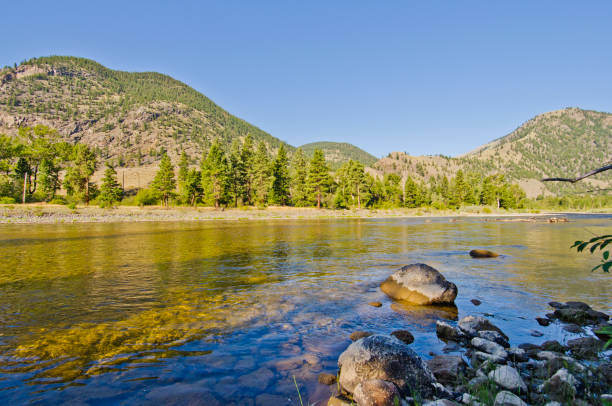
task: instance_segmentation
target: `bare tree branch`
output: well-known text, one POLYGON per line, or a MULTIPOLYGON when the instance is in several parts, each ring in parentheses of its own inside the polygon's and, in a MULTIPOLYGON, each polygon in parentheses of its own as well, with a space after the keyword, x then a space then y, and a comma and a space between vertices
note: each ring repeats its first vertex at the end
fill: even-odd
POLYGON ((612 163, 592 171, 588 173, 573 179, 569 178, 546 178, 542 179, 543 182, 548 181, 561 181, 566 182, 575 183, 583 179, 594 175, 608 170, 612 169, 612 163))

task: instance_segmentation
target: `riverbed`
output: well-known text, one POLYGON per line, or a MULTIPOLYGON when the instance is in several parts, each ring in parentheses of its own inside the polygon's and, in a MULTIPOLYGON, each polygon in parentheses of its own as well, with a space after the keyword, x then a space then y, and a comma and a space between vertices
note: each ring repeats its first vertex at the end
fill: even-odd
POLYGON ((570 215, 567 223, 500 221, 476 217, 447 218, 313 219, 262 221, 168 222, 0 225, 0 397, 8 402, 111 404, 298 404, 298 388, 304 402, 322 404, 334 389, 317 383, 319 372, 335 373, 338 355, 350 344, 349 334, 357 329, 388 333, 397 329, 409 329, 416 338, 412 346, 423 358, 442 351, 444 344, 435 335, 435 320, 453 320, 469 314, 487 315, 509 336, 513 345, 555 338, 562 342, 574 336, 555 324, 544 328, 534 320, 549 311, 548 301, 581 300, 608 314, 612 309, 612 276, 590 269, 598 263, 598 257, 569 249, 575 240, 612 232, 612 215, 570 215), (412 307, 390 301, 377 287, 383 279, 403 265, 422 261, 436 268, 459 287, 456 307, 412 307), (473 248, 486 248, 502 254, 492 259, 472 259, 467 252, 473 248), (545 338, 533 337, 534 329, 546 332, 545 338), (379 309, 367 304, 373 301, 383 302, 379 309), (470 302, 471 298, 483 301, 479 307, 470 302))

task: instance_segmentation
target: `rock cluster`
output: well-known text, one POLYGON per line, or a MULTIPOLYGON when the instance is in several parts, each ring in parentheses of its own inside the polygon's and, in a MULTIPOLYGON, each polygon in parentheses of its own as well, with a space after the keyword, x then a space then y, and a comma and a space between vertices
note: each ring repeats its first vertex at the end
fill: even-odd
MULTIPOLYGON (((440 320, 436 324, 436 333, 447 345, 462 351, 462 355, 436 355, 425 362, 405 343, 395 336, 413 337, 406 330, 394 336, 375 334, 359 338, 341 354, 338 363, 340 393, 330 399, 328 405, 384 406, 421 404, 431 406, 492 404, 497 406, 539 404, 550 406, 568 404, 602 404, 601 399, 612 399, 612 364, 608 358, 600 356, 604 343, 599 337, 587 336, 568 340, 565 345, 553 340, 548 340, 539 345, 527 343, 515 347, 511 346, 507 335, 489 319, 476 315, 463 318, 455 325, 440 320)), ((567 320, 588 329, 610 321, 605 313, 597 312, 584 303, 576 302, 561 303, 551 302, 555 311, 546 317, 549 323, 539 323, 544 326, 567 320)))

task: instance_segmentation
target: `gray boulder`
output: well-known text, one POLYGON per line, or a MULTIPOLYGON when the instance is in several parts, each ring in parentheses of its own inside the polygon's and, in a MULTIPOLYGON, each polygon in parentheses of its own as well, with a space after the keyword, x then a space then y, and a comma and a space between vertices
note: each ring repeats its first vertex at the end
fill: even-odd
POLYGON ((402 396, 407 396, 414 390, 418 390, 421 396, 426 398, 433 395, 435 378, 423 360, 408 346, 394 337, 382 335, 374 335, 360 339, 352 344, 339 356, 338 365, 340 370, 339 383, 342 388, 349 393, 353 393, 358 384, 369 380, 376 379, 384 380, 395 384, 402 396))
POLYGON ((489 373, 488 377, 499 385, 503 388, 514 392, 523 393, 527 392, 527 386, 516 369, 507 365, 498 366, 498 367, 489 373))
POLYGON ((457 328, 445 322, 437 320, 436 323, 436 333, 439 338, 445 341, 450 341, 459 342, 465 339, 465 335, 457 328))
POLYGON ((457 289, 456 285, 449 281, 437 270, 425 264, 418 263, 405 266, 387 278, 381 285, 381 290, 390 297, 397 300, 401 300, 420 305, 443 304, 453 304, 457 294, 457 289))
POLYGON ((460 356, 439 355, 427 361, 427 365, 439 382, 446 384, 456 384, 461 374, 465 374, 467 365, 460 356))
POLYGON ((599 353, 603 348, 604 343, 598 339, 594 337, 583 337, 567 341, 567 344, 573 356, 577 358, 588 359, 596 359, 599 353))
POLYGON ((525 402, 521 400, 521 398, 510 392, 506 391, 502 391, 497 394, 494 402, 494 406, 529 406, 525 402))
POLYGON ((574 398, 576 394, 576 386, 577 382, 574 376, 566 369, 563 368, 558 370, 555 374, 542 385, 543 392, 549 395, 552 400, 564 402, 574 398))
POLYGON ((504 348, 500 345, 494 342, 479 337, 475 337, 470 342, 471 346, 481 351, 491 354, 497 354, 505 359, 508 355, 504 348))
POLYGON ((488 330, 481 330, 483 331, 478 331, 478 337, 491 341, 492 341, 506 348, 510 347, 509 343, 506 337, 500 333, 496 331, 488 330))
POLYGON ((459 329, 464 333, 472 337, 478 336, 479 331, 495 331, 502 335, 508 342, 508 338, 503 332, 503 331, 496 326, 487 319, 483 317, 479 316, 466 316, 459 321, 458 324, 459 329))

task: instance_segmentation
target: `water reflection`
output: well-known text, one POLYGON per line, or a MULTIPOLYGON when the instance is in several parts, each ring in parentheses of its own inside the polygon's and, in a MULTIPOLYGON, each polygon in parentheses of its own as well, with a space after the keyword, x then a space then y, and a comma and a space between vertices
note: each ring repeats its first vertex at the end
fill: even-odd
POLYGON ((534 341, 529 331, 538 326, 532 318, 547 311, 546 301, 581 299, 606 312, 612 308, 610 276, 589 271, 597 259, 570 251, 567 247, 590 232, 610 233, 610 216, 554 224, 491 222, 473 219, 450 223, 447 219, 434 219, 429 222, 414 219, 251 222, 109 224, 0 226, 0 392, 6 400, 55 402, 60 400, 79 402, 167 402, 200 399, 208 402, 247 404, 258 397, 271 403, 296 397, 293 375, 298 381, 303 395, 311 402, 328 397, 330 389, 315 383, 319 371, 334 372, 338 354, 349 344, 348 335, 355 330, 390 331, 407 328, 417 333, 413 348, 424 355, 444 347, 435 337, 435 320, 455 320, 465 314, 491 314, 514 342, 534 341), (458 285, 457 308, 413 307, 391 302, 378 289, 379 283, 402 265, 417 262, 429 263, 458 285), (485 247, 504 254, 496 259, 475 261, 466 254, 473 247, 485 247), (368 306, 368 301, 383 301, 381 309, 368 306), (484 303, 477 308, 468 301, 475 297, 484 303))

